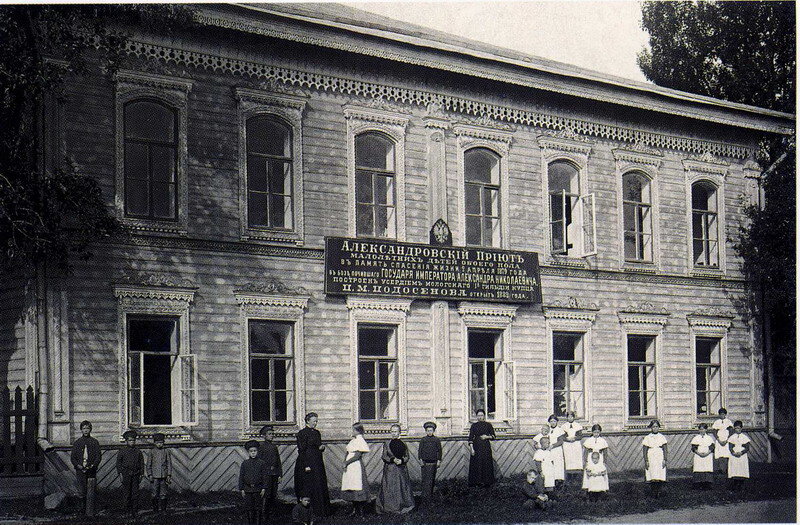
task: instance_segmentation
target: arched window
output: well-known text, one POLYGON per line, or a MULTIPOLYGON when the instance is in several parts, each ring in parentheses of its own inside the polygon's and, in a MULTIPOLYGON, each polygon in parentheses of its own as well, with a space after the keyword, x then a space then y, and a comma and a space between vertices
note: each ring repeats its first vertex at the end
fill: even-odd
POLYGON ((500 189, 500 157, 492 151, 486 148, 479 147, 468 150, 464 153, 464 173, 465 185, 466 245, 497 247, 501 246, 500 189))
POLYGON ((577 212, 580 200, 579 171, 571 162, 558 160, 548 164, 548 190, 550 197, 550 215, 551 253, 561 255, 573 255, 577 249, 577 240, 579 236, 577 212))
POLYGON ((392 238, 396 237, 395 150, 394 142, 384 135, 376 132, 367 132, 355 136, 355 178, 356 200, 356 232, 358 236, 385 238, 392 238))
POLYGON ((716 186, 707 181, 701 181, 693 184, 691 188, 692 222, 693 256, 695 266, 702 267, 719 267, 718 199, 716 186))
POLYGON ((652 203, 650 179, 642 173, 633 171, 623 175, 622 191, 623 198, 624 257, 626 261, 643 262, 652 262, 653 258, 652 225, 652 203))
POLYGON ((164 220, 177 220, 177 112, 159 102, 154 100, 133 100, 124 106, 124 176, 125 216, 129 217, 164 220))
POLYGON ((263 115, 252 117, 246 122, 247 171, 247 218, 249 228, 270 228, 293 229, 293 169, 292 130, 288 125, 275 117, 263 115))

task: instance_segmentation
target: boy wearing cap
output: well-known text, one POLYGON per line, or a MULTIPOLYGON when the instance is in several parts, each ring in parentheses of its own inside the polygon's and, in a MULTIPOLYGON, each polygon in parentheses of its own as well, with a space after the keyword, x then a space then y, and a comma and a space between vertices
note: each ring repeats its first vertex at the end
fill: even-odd
POLYGON ((442 447, 440 439, 433 435, 437 427, 435 422, 429 421, 423 424, 426 434, 420 441, 418 453, 418 457, 421 463, 422 491, 423 498, 430 499, 433 495, 436 473, 442 459, 442 447))
POLYGON ((260 433, 264 438, 264 441, 260 444, 257 457, 265 462, 267 479, 265 495, 263 499, 262 514, 265 519, 269 516, 274 504, 277 495, 278 483, 282 475, 282 466, 279 452, 277 446, 273 443, 274 435, 274 427, 267 425, 261 428, 260 433))
POLYGON ((253 439, 245 443, 245 447, 248 452, 249 458, 243 461, 240 468, 239 482, 239 486, 244 502, 248 525, 260 525, 262 521, 261 513, 262 505, 262 500, 265 496, 267 479, 266 468, 266 464, 263 460, 258 458, 259 447, 259 443, 253 439))
POLYGON ((132 516, 136 516, 136 498, 144 468, 144 460, 142 452, 136 448, 137 431, 133 430, 128 430, 122 435, 126 442, 126 446, 119 450, 117 457, 116 468, 122 479, 122 485, 125 501, 126 508, 132 516))
POLYGON ((76 471, 76 475, 80 496, 83 500, 84 511, 86 516, 93 516, 96 488, 96 475, 101 456, 100 444, 95 438, 91 437, 92 425, 89 420, 81 421, 80 428, 83 437, 78 438, 73 445, 71 455, 71 461, 76 471))
POLYGON ((167 486, 171 481, 171 455, 169 449, 164 448, 165 441, 165 437, 163 433, 155 433, 153 437, 155 447, 150 452, 147 458, 146 469, 146 477, 152 484, 152 504, 154 512, 162 511, 166 511, 167 505, 167 486))

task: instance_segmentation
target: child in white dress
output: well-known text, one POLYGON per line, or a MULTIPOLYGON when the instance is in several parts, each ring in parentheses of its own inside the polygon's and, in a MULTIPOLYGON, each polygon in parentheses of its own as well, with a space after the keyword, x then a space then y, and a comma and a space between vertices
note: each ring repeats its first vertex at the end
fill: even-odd
POLYGON ((550 444, 555 470, 556 487, 560 487, 564 483, 565 477, 565 463, 563 447, 565 436, 564 430, 558 426, 558 417, 554 414, 548 418, 550 444))
POLYGON ((732 481, 732 490, 739 491, 743 486, 744 480, 749 478, 749 463, 748 454, 750 447, 750 439, 742 432, 743 428, 743 422, 737 420, 733 425, 733 432, 728 441, 730 456, 728 463, 728 476, 732 481))
POLYGON ((540 432, 533 437, 533 443, 535 451, 541 447, 541 437, 549 437, 550 433, 550 429, 549 425, 542 425, 540 432))
POLYGON ((693 462, 693 483, 696 488, 710 489, 713 481, 715 439, 708 434, 708 425, 705 423, 699 423, 699 434, 695 435, 690 443, 691 447, 693 462))
MULTIPOLYGON (((587 451, 583 463, 585 467, 590 461, 590 457, 593 452, 598 452, 600 455, 600 462, 605 465, 609 447, 605 438, 601 437, 602 427, 598 424, 594 424, 591 429, 592 435, 583 441, 583 448, 587 451)), ((588 478, 584 467, 582 487, 584 489, 588 489, 588 478)))
POLYGON ((600 494, 609 490, 609 486, 607 470, 606 466, 602 463, 600 453, 595 451, 590 454, 590 458, 585 468, 585 472, 587 480, 587 485, 586 489, 588 493, 590 500, 596 499, 600 494))
POLYGON ((580 478, 583 470, 584 463, 581 442, 583 431, 583 426, 579 423, 575 422, 575 412, 570 411, 567 415, 567 421, 561 427, 565 434, 563 446, 566 480, 567 484, 573 484, 575 480, 580 478))
POLYGON ((717 465, 716 470, 724 475, 727 470, 727 463, 730 456, 729 448, 727 443, 733 423, 727 416, 727 410, 723 407, 718 410, 718 418, 713 422, 712 427, 715 440, 714 459, 717 465))
POLYGON ((660 423, 654 419, 649 425, 651 432, 644 437, 642 443, 642 447, 645 466, 645 479, 650 484, 651 490, 651 495, 656 498, 660 497, 661 485, 666 481, 667 447, 667 441, 663 434, 660 433, 660 423))
POLYGON ((534 454, 533 458, 534 462, 534 468, 541 474, 545 492, 549 494, 551 498, 556 485, 555 480, 555 468, 552 451, 550 448, 550 440, 548 436, 542 436, 539 441, 539 447, 534 454))

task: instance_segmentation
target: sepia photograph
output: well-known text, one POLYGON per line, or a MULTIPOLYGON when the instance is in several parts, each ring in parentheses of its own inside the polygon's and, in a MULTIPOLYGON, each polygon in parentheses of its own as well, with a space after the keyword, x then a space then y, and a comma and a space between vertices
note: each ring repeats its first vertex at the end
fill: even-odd
POLYGON ((621 523, 793 523, 797 522, 796 321, 796 5, 794 1, 537 0, 196 3, 53 3, 0 0, 0 525, 270 525, 621 523))

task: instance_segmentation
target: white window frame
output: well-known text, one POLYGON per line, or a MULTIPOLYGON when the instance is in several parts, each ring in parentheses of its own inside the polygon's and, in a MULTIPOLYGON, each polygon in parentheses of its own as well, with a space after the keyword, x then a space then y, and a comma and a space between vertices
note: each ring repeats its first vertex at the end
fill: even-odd
MULTIPOLYGON (((580 336, 582 357, 580 363, 583 387, 581 394, 582 401, 580 406, 576 411, 576 419, 582 420, 586 420, 586 403, 585 401, 588 389, 586 383, 587 372, 586 361, 586 350, 585 346, 586 336, 586 332, 569 330, 551 330, 550 335, 549 346, 552 352, 554 348, 553 339, 555 334, 574 334, 580 336)), ((550 381, 553 382, 553 377, 556 366, 564 367, 569 365, 565 365, 563 361, 555 359, 555 355, 551 355, 550 381)), ((553 384, 550 394, 552 399, 551 407, 551 412, 555 413, 555 389, 553 384)), ((556 414, 559 417, 565 417, 571 410, 568 406, 566 413, 561 415, 556 414)), ((565 390, 569 394, 575 390, 569 388, 565 390)), ((569 362, 576 362, 574 360, 569 362)))
POLYGON ((461 329, 463 345, 462 352, 463 360, 461 377, 465 378, 462 386, 463 412, 463 426, 467 429, 471 422, 475 420, 475 415, 470 412, 470 399, 468 343, 468 334, 470 330, 500 331, 502 354, 501 373, 497 376, 495 393, 500 399, 499 405, 503 408, 497 410, 495 418, 489 421, 497 423, 504 423, 516 420, 519 413, 518 406, 517 383, 512 346, 511 327, 517 311, 517 305, 460 302, 457 309, 461 319, 461 329), (504 387, 502 393, 497 391, 500 384, 504 387))
POLYGON ((241 437, 246 438, 257 435, 261 424, 251 424, 249 330, 249 320, 259 320, 292 323, 292 335, 294 370, 294 421, 270 423, 275 426, 300 427, 305 413, 304 317, 309 297, 299 295, 295 296, 237 291, 235 295, 240 308, 240 339, 242 362, 241 384, 242 400, 241 425, 241 437))
POLYGON ((469 150, 476 148, 485 148, 498 155, 500 164, 499 169, 500 225, 500 245, 492 248, 509 249, 509 179, 508 158, 513 136, 511 132, 486 127, 467 124, 458 124, 453 127, 453 131, 457 137, 457 185, 458 197, 457 201, 458 209, 454 235, 454 244, 466 246, 466 226, 465 153, 469 150))
POLYGON ((631 270, 658 271, 661 266, 660 243, 659 182, 659 169, 663 160, 663 155, 657 150, 638 144, 635 149, 619 148, 612 150, 615 160, 617 203, 618 216, 617 225, 619 248, 618 260, 621 269, 631 270), (652 261, 627 261, 625 257, 623 177, 632 172, 639 172, 649 179, 650 189, 652 261))
POLYGON ((553 355, 553 332, 563 332, 582 333, 584 380, 583 407, 580 419, 584 421, 590 421, 592 417, 591 409, 592 405, 592 357, 593 328, 598 310, 594 304, 582 303, 572 298, 564 304, 556 304, 544 306, 547 353, 546 360, 548 414, 552 413, 555 401, 553 375, 554 360, 553 355))
POLYGON ((406 115, 382 109, 371 108, 351 105, 343 105, 347 127, 347 134, 348 222, 347 229, 349 237, 356 237, 356 200, 355 136, 372 131, 388 136, 394 143, 395 151, 395 164, 396 234, 395 239, 402 242, 406 240, 406 218, 405 173, 405 141, 406 129, 409 119, 406 115))
MULTIPOLYGON (((194 298, 194 290, 185 288, 174 288, 170 289, 132 286, 115 286, 114 294, 118 301, 119 371, 118 379, 120 387, 120 434, 132 426, 148 430, 163 429, 170 429, 170 435, 181 434, 180 429, 196 426, 198 422, 198 369, 196 356, 190 351, 189 310, 194 298), (182 362, 185 356, 195 356, 188 358, 194 361, 193 395, 194 403, 190 421, 174 421, 169 425, 147 425, 129 421, 128 392, 129 379, 128 374, 128 317, 160 316, 177 318, 179 369, 176 373, 179 379, 173 375, 173 386, 182 376, 182 362)), ((175 403, 181 404, 181 396, 172 395, 173 413, 184 414, 184 406, 175 407, 175 403)))
POLYGON ((687 267, 689 275, 698 276, 720 276, 726 274, 727 228, 725 206, 726 185, 725 181, 729 168, 729 164, 721 161, 710 154, 706 153, 700 157, 682 160, 685 172, 686 212, 686 227, 687 267), (698 182, 706 182, 716 187, 717 211, 717 224, 718 268, 695 266, 694 261, 693 240, 692 203, 692 186, 698 182))
MULTIPOLYGON (((379 424, 399 423, 399 385, 400 381, 399 372, 398 349, 398 325, 392 324, 379 324, 375 323, 359 322, 356 329, 357 345, 357 350, 360 342, 360 337, 359 333, 362 328, 368 328, 386 330, 392 332, 391 338, 389 342, 389 346, 393 346, 393 352, 388 352, 386 356, 364 356, 358 351, 357 376, 356 380, 358 392, 358 421, 379 424), (379 385, 379 370, 376 369, 375 378, 375 387, 369 390, 377 394, 382 390, 389 391, 394 390, 396 393, 396 403, 397 417, 393 418, 377 418, 368 419, 361 412, 361 388, 360 365, 365 362, 369 362, 374 364, 382 362, 389 362, 394 364, 394 373, 395 389, 381 389, 379 385)), ((378 415, 379 403, 374 405, 376 416, 378 415)))
MULTIPOLYGON (((349 314, 350 367, 351 421, 357 421, 359 416, 358 335, 358 325, 375 325, 394 326, 396 330, 398 386, 398 423, 405 434, 408 428, 406 373, 407 317, 412 303, 411 299, 377 298, 353 296, 348 296, 346 304, 349 314)), ((388 421, 365 421, 364 425, 367 430, 378 431, 386 431, 388 421)))
POLYGON ((663 382, 663 357, 662 338, 664 327, 667 323, 669 314, 643 311, 632 309, 628 311, 619 311, 618 316, 622 328, 620 342, 622 350, 621 383, 623 387, 622 398, 624 407, 622 424, 623 428, 646 428, 651 419, 657 419, 662 416, 663 382), (628 396, 629 391, 628 370, 628 336, 643 336, 654 337, 654 370, 656 375, 655 394, 655 414, 644 416, 630 416, 628 396))
POLYGON ((592 148, 589 142, 577 136, 567 137, 545 135, 538 137, 538 142, 541 149, 542 194, 543 210, 545 214, 543 225, 545 229, 544 237, 546 244, 544 252, 550 261, 565 260, 578 260, 597 255, 598 251, 597 238, 597 211, 594 194, 589 192, 588 175, 588 160, 592 148), (577 222, 580 233, 578 243, 580 245, 575 254, 553 254, 551 250, 553 245, 550 210, 549 171, 550 164, 559 161, 564 161, 573 165, 578 170, 578 184, 579 192, 577 208, 577 216, 573 214, 573 222, 577 222), (590 201, 593 212, 591 224, 592 238, 590 244, 586 239, 586 218, 589 214, 585 209, 590 201))
POLYGON ((188 79, 124 70, 120 70, 115 75, 116 82, 115 101, 115 161, 116 165, 115 188, 115 204, 116 216, 122 223, 135 231, 144 231, 162 234, 175 234, 186 235, 188 228, 188 162, 187 139, 188 111, 188 94, 192 87, 192 82, 188 79), (124 130, 124 108, 127 103, 139 99, 155 99, 177 113, 177 161, 176 166, 177 220, 161 220, 126 217, 125 212, 124 130))
POLYGON ((703 415, 697 414, 696 405, 697 386, 696 381, 696 338, 714 338, 719 339, 721 397, 720 406, 726 406, 726 402, 729 398, 728 385, 728 361, 727 356, 728 344, 727 337, 732 324, 732 316, 724 316, 700 314, 688 314, 687 318, 690 334, 690 348, 692 368, 691 381, 692 394, 691 405, 692 416, 696 422, 714 420, 718 414, 703 415))
POLYGON ((304 244, 304 202, 303 179, 304 179, 302 122, 306 101, 304 97, 282 94, 277 94, 253 89, 235 88, 238 110, 239 146, 238 166, 239 174, 239 193, 240 235, 243 240, 250 240, 293 243, 299 246, 304 244), (249 226, 248 216, 247 173, 247 121, 251 118, 260 116, 275 117, 290 127, 292 135, 292 229, 278 228, 253 228, 249 226))

